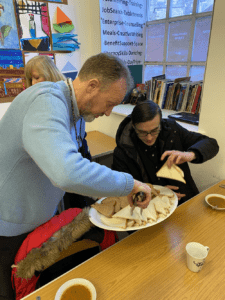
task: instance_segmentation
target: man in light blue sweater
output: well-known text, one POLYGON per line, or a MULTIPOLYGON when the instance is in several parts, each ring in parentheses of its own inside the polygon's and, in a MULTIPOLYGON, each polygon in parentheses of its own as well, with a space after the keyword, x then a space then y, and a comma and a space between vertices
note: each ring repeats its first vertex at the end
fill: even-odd
MULTIPOLYGON (((82 116, 85 121, 89 122, 100 116, 109 116, 114 106, 120 104, 126 94, 132 87, 132 79, 128 69, 122 61, 110 55, 101 53, 88 59, 82 67, 78 77, 73 81, 60 81, 56 83, 48 82, 37 83, 24 91, 15 98, 0 122, 0 242, 0 277, 10 271, 9 267, 12 263, 15 255, 25 237, 37 227, 51 219, 65 191, 94 197, 113 196, 128 196, 128 201, 132 206, 132 196, 139 191, 145 192, 147 196, 145 201, 137 205, 145 209, 150 201, 150 188, 146 185, 133 179, 129 174, 115 171, 84 158, 78 151, 79 146, 79 132, 80 128, 76 128, 76 123, 82 116), (7 251, 8 257, 4 256, 7 251)), ((0 299, 10 299, 0 289, 0 299)))

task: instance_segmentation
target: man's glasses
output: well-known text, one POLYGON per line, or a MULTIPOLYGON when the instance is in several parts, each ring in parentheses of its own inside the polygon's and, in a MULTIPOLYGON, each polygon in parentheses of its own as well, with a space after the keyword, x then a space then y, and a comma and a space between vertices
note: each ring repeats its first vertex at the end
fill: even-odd
POLYGON ((157 128, 153 130, 148 132, 144 131, 141 131, 135 128, 135 130, 138 136, 141 137, 145 137, 149 134, 153 135, 151 136, 156 136, 160 133, 161 129, 159 125, 157 128))

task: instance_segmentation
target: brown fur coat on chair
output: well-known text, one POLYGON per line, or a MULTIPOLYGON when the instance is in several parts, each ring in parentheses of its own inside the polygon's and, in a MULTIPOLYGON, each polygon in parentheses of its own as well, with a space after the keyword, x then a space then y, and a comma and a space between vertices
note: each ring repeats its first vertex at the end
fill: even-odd
POLYGON ((57 261, 60 256, 61 251, 67 249, 72 243, 76 241, 92 228, 94 225, 90 221, 88 216, 89 208, 82 209, 84 210, 74 208, 76 209, 70 209, 63 212, 58 216, 53 217, 50 221, 40 226, 27 236, 26 240, 23 243, 19 250, 15 259, 15 265, 12 265, 12 268, 16 268, 16 273, 17 277, 28 279, 32 278, 36 271, 42 271, 52 265, 57 261), (57 225, 61 226, 58 223, 68 223, 64 226, 59 230, 55 231, 55 223, 51 225, 51 220, 59 216, 57 225), (52 236, 45 241, 44 229, 49 232, 54 232, 52 236), (35 240, 36 247, 30 244, 35 240), (74 210, 74 214, 71 216, 71 210, 74 210), (75 211, 79 210, 81 211, 78 215, 75 211), (64 222, 59 218, 64 216, 64 222), (19 259, 23 256, 26 256, 22 259, 19 259), (74 219, 70 222, 71 217, 74 219), (28 248, 32 248, 31 252, 28 248), (70 218, 68 217, 70 212, 70 218))

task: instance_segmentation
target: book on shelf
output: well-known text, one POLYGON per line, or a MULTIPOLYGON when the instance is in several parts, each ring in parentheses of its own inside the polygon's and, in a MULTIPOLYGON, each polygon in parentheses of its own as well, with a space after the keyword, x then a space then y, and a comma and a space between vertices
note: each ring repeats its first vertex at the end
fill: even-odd
POLYGON ((172 86, 168 102, 168 108, 169 110, 173 110, 173 101, 175 101, 176 94, 177 88, 177 84, 179 84, 174 82, 174 84, 172 86))
POLYGON ((187 103, 189 92, 190 87, 191 83, 189 82, 188 81, 185 91, 184 96, 182 101, 182 105, 181 106, 180 111, 185 111, 186 109, 187 103))
POLYGON ((177 104, 175 109, 176 111, 180 111, 181 106, 183 99, 184 95, 184 91, 181 91, 178 98, 177 104))
POLYGON ((170 91, 167 103, 167 109, 172 110, 172 105, 175 89, 175 88, 177 84, 177 83, 174 82, 170 89, 170 91))
POLYGON ((169 104, 172 91, 173 85, 173 84, 169 86, 167 92, 166 98, 165 102, 164 109, 169 109, 169 104))
POLYGON ((201 90, 199 99, 196 110, 195 114, 199 114, 200 112, 201 98, 201 94, 202 90, 201 90))
POLYGON ((181 108, 183 101, 187 86, 187 84, 183 84, 185 85, 181 85, 179 96, 175 110, 178 111, 182 110, 181 109, 181 108))
POLYGON ((198 103, 200 100, 201 92, 202 88, 201 84, 198 84, 195 96, 194 97, 194 101, 191 109, 191 113, 194 113, 192 114, 196 113, 198 103))
POLYGON ((145 82, 146 88, 146 100, 151 100, 150 96, 151 94, 151 80, 149 80, 145 82))
POLYGON ((159 106, 160 96, 161 98, 161 93, 163 85, 163 81, 161 80, 157 80, 156 83, 156 88, 154 96, 154 102, 158 104, 159 106))
POLYGON ((166 83, 167 82, 163 80, 161 84, 160 95, 159 96, 159 100, 158 104, 160 108, 162 108, 162 104, 165 91, 166 83))
POLYGON ((191 83, 190 83, 188 92, 187 97, 186 103, 183 111, 187 111, 187 109, 191 100, 192 91, 194 87, 191 83))
POLYGON ((192 88, 191 94, 188 100, 187 106, 186 108, 186 112, 191 112, 191 110, 193 103, 194 98, 196 91, 196 85, 193 85, 192 88))
POLYGON ((152 101, 154 98, 155 91, 157 86, 157 82, 159 79, 159 81, 163 79, 165 79, 165 74, 163 74, 156 76, 152 77, 151 82, 152 80, 151 85, 151 93, 150 97, 152 101))
MULTIPOLYGON (((191 92, 190 99, 189 97, 186 109, 187 112, 192 112, 192 107, 193 107, 196 95, 199 85, 202 85, 202 82, 200 81, 196 81, 198 82, 191 82, 192 91, 191 92)), ((199 100, 201 88, 199 88, 199 90, 196 100, 197 101, 199 100)))
POLYGON ((178 81, 178 83, 174 83, 174 92, 173 94, 171 106, 172 110, 176 110, 177 105, 180 94, 181 89, 181 85, 178 81))
POLYGON ((156 88, 154 94, 153 103, 154 101, 157 105, 159 100, 160 86, 159 86, 157 87, 156 88))
POLYGON ((170 102, 170 106, 169 104, 170 109, 175 110, 176 110, 177 104, 178 102, 181 89, 182 84, 183 85, 188 85, 186 84, 190 81, 190 77, 183 77, 179 78, 176 78, 174 81, 174 83, 171 95, 170 102))
POLYGON ((160 81, 162 82, 161 83, 159 95, 159 100, 157 104, 158 104, 161 109, 162 107, 163 102, 164 98, 164 95, 166 91, 166 89, 167 83, 172 82, 171 79, 164 79, 160 81))
POLYGON ((161 79, 159 94, 158 95, 158 99, 157 103, 159 106, 160 108, 161 106, 161 102, 162 94, 164 86, 165 81, 166 79, 162 80, 161 79))
POLYGON ((172 81, 169 81, 165 82, 163 91, 162 94, 163 92, 161 104, 161 109, 164 109, 166 105, 167 97, 167 95, 169 91, 169 87, 170 87, 175 83, 172 81))
POLYGON ((160 109, 161 107, 162 101, 165 85, 165 83, 169 80, 167 79, 163 79, 161 80, 157 80, 156 84, 156 88, 154 94, 154 98, 152 99, 155 103, 159 105, 160 109))
POLYGON ((155 85, 156 88, 152 99, 155 103, 159 105, 161 94, 164 82, 162 81, 164 80, 156 80, 155 85))
POLYGON ((181 78, 177 78, 173 81, 176 83, 178 82, 182 82, 183 80, 183 82, 187 81, 191 81, 190 80, 191 77, 179 77, 181 78))

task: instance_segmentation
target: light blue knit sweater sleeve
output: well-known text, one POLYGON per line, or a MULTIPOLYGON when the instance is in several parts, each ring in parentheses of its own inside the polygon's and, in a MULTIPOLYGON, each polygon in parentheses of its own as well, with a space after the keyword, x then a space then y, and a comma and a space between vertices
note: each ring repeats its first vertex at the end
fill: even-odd
POLYGON ((113 171, 105 166, 100 165, 83 158, 79 152, 77 142, 72 140, 71 133, 71 123, 68 103, 59 91, 55 92, 51 89, 51 93, 45 93, 38 96, 31 104, 24 118, 23 122, 22 139, 24 148, 43 172, 51 181, 53 185, 60 188, 65 191, 90 196, 102 197, 105 196, 124 196, 129 194, 132 190, 134 182, 133 178, 130 174, 113 171))

